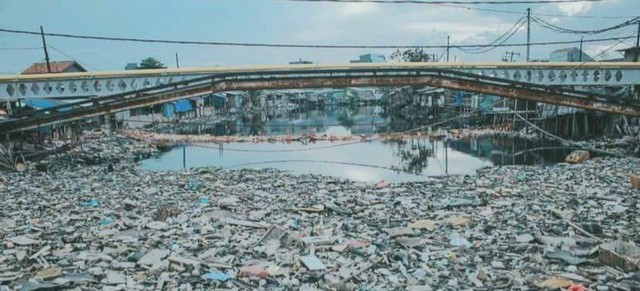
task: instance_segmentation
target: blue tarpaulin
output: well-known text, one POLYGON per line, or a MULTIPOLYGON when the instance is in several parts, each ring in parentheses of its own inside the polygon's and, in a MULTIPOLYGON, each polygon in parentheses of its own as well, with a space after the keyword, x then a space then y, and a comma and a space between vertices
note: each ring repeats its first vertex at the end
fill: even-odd
POLYGON ((169 119, 173 118, 173 117, 175 111, 175 107, 173 103, 166 103, 162 105, 162 112, 164 117, 169 119))
POLYGON ((174 113, 178 113, 185 112, 193 110, 193 108, 189 100, 181 100, 177 101, 163 104, 162 107, 163 116, 170 119, 173 118, 174 113))
POLYGON ((495 106, 495 102, 496 104, 499 99, 500 101, 500 97, 489 95, 483 95, 480 99, 479 104, 479 108, 483 111, 491 111, 495 106))
MULTIPOLYGON (((45 109, 66 104, 66 103, 54 100, 48 99, 24 99, 24 102, 26 106, 32 107, 36 109, 45 109)), ((57 110, 61 111, 61 112, 70 110, 72 108, 68 107, 64 107, 57 110)))
POLYGON ((191 111, 193 108, 189 100, 179 100, 174 102, 175 106, 175 112, 178 113, 184 112, 191 111))
POLYGON ((453 102, 454 106, 461 106, 463 102, 464 93, 460 92, 454 92, 453 97, 453 102))

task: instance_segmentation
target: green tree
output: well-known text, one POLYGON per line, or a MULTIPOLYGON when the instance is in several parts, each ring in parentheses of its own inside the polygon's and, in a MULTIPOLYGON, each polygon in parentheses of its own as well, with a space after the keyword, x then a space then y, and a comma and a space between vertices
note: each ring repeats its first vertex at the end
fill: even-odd
POLYGON ((355 122, 351 116, 347 113, 345 111, 344 113, 340 113, 336 118, 340 125, 341 125, 346 128, 350 129, 354 126, 355 122))
POLYGON ((425 52, 422 48, 417 47, 412 49, 408 49, 404 51, 397 50, 389 56, 390 58, 397 61, 410 62, 429 62, 430 58, 429 59, 429 54, 425 52))
POLYGON ((260 98, 262 94, 262 91, 258 90, 253 90, 248 92, 248 97, 249 101, 251 104, 251 106, 255 107, 259 105, 260 105, 260 98))
POLYGON ((267 132, 266 125, 264 121, 259 114, 245 114, 242 119, 245 127, 244 132, 249 135, 253 136, 254 135, 262 135, 267 132))
POLYGON ((349 103, 350 104, 352 105, 358 102, 360 99, 358 91, 355 90, 351 88, 348 88, 345 94, 349 103))
POLYGON ((142 69, 158 69, 165 68, 164 64, 158 60, 152 57, 147 57, 140 62, 139 68, 142 69))

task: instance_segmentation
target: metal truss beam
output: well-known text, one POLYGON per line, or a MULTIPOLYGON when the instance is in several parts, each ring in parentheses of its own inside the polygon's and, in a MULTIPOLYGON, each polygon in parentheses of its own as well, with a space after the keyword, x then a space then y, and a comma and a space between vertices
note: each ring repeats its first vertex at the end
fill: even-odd
POLYGON ((363 70, 385 74, 385 70, 427 70, 431 69, 448 70, 473 74, 484 77, 493 77, 508 80, 548 86, 620 86, 640 84, 640 63, 480 63, 472 64, 450 63, 384 63, 383 64, 307 65, 231 68, 199 68, 148 70, 112 72, 94 72, 34 75, 0 76, 0 101, 5 101, 29 98, 43 98, 50 99, 80 97, 97 97, 129 92, 156 86, 221 74, 241 74, 245 73, 262 74, 269 74, 273 72, 297 72, 301 74, 316 73, 320 74, 336 70, 357 72, 363 70))
POLYGON ((287 89, 362 87, 415 86, 431 86, 547 103, 633 116, 640 116, 640 106, 610 101, 605 96, 577 91, 506 80, 499 78, 478 76, 473 74, 442 70, 389 70, 382 74, 377 71, 362 70, 358 72, 334 70, 330 72, 301 74, 300 72, 272 72, 268 74, 242 73, 232 73, 163 85, 156 87, 138 90, 128 94, 117 94, 34 112, 16 119, 0 123, 0 132, 7 133, 37 128, 43 126, 78 120, 145 106, 159 104, 209 93, 242 90, 287 89))

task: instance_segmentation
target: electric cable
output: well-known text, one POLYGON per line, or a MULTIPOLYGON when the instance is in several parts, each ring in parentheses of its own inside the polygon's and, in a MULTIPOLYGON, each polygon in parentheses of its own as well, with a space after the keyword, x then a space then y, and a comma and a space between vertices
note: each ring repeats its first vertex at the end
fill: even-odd
POLYGON ((544 130, 527 120, 518 113, 512 110, 515 116, 516 116, 535 129, 548 136, 559 141, 564 144, 568 144, 577 147, 586 149, 593 152, 605 154, 618 157, 625 157, 625 155, 608 151, 598 149, 581 145, 578 143, 561 137, 548 132, 544 130))
POLYGON ((280 1, 301 2, 322 2, 345 3, 371 3, 394 4, 426 4, 430 5, 437 4, 455 4, 478 5, 500 5, 523 4, 543 4, 566 3, 600 2, 604 0, 522 0, 488 1, 466 0, 468 1, 450 0, 445 1, 435 0, 431 1, 419 0, 282 0, 280 1))
POLYGON ((230 168, 241 168, 249 166, 268 164, 285 163, 310 163, 331 164, 353 166, 380 169, 392 171, 396 172, 400 172, 411 175, 420 176, 425 176, 424 174, 409 172, 411 171, 406 171, 394 167, 390 167, 374 165, 360 163, 346 162, 326 160, 318 160, 296 159, 288 159, 286 160, 274 160, 257 162, 253 162, 237 164, 227 167, 230 168))
POLYGON ((580 34, 585 35, 589 35, 598 34, 610 31, 615 30, 629 26, 634 25, 640 21, 640 17, 633 18, 624 22, 613 26, 595 30, 575 30, 561 27, 553 24, 540 18, 540 17, 535 16, 531 18, 531 19, 538 24, 543 27, 559 33, 580 34))
MULTIPOLYGON (((86 39, 108 41, 135 42, 152 43, 173 44, 196 45, 229 46, 258 47, 289 48, 303 48, 326 49, 379 49, 418 48, 475 48, 492 47, 495 45, 481 44, 443 45, 333 45, 311 44, 289 44, 281 43, 277 44, 261 43, 229 42, 203 41, 173 40, 118 37, 97 36, 55 33, 45 33, 44 36, 82 39, 86 39)), ((579 40, 571 40, 567 41, 560 41, 540 42, 530 43, 529 46, 540 46, 564 44, 573 44, 580 43, 579 40)), ((41 36, 40 32, 0 28, 0 32, 19 34, 34 35, 41 36)), ((598 39, 586 39, 582 41, 584 43, 612 41, 621 39, 619 38, 600 38, 598 39)), ((501 44, 500 47, 518 47, 527 46, 527 43, 514 43, 510 44, 501 44)), ((627 39, 634 38, 629 36, 627 39)))
MULTIPOLYGON (((621 16, 601 15, 568 15, 564 14, 544 13, 535 13, 536 16, 541 16, 563 18, 593 19, 628 19, 638 17, 636 16, 621 16)), ((497 13, 517 15, 522 15, 526 16, 528 14, 526 12, 522 11, 507 10, 495 9, 478 7, 457 5, 455 4, 432 4, 434 5, 446 7, 453 8, 468 10, 472 10, 488 12, 497 13)))
POLYGON ((502 46, 505 42, 512 38, 515 34, 517 32, 524 26, 525 22, 524 18, 521 18, 513 27, 504 34, 497 39, 490 43, 490 47, 482 49, 476 50, 477 51, 460 48, 457 48, 464 52, 472 54, 481 54, 486 53, 495 49, 502 46))
POLYGON ((6 47, 4 48, 0 48, 0 51, 19 51, 36 50, 40 50, 43 48, 41 47, 16 47, 12 48, 10 47, 6 47))
POLYGON ((47 45, 47 46, 52 49, 61 54, 81 64, 82 65, 87 67, 93 70, 97 71, 98 69, 84 62, 79 61, 78 59, 58 49, 52 45, 50 44, 47 45))

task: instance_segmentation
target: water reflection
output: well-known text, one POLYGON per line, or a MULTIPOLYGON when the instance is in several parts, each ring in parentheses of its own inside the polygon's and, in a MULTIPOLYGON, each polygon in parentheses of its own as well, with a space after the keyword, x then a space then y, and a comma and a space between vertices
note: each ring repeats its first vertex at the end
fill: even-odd
POLYGON ((473 138, 465 138, 451 142, 450 146, 456 150, 462 152, 489 160, 495 165, 516 165, 520 164, 527 165, 539 165, 562 162, 567 155, 571 152, 572 148, 564 147, 554 142, 541 140, 537 141, 533 141, 525 139, 500 136, 493 136, 479 139, 473 138))
POLYGON ((242 122, 244 126, 241 127, 242 133, 245 135, 263 135, 267 133, 266 123, 265 122, 260 115, 256 114, 247 114, 242 117, 242 122))
POLYGON ((396 156, 399 162, 397 168, 404 172, 415 174, 422 174, 428 165, 428 157, 434 157, 434 142, 426 139, 410 139, 404 141, 384 142, 392 145, 392 151, 394 156, 396 156))
POLYGON ((272 135, 301 134, 311 132, 318 134, 372 134, 378 132, 388 122, 388 118, 382 116, 383 108, 379 106, 349 106, 345 107, 332 106, 323 108, 287 110, 283 109, 269 110, 241 114, 238 118, 234 120, 208 124, 204 121, 190 122, 186 121, 179 124, 166 127, 160 131, 168 133, 189 134, 234 135, 272 135))
MULTIPOLYGON (((561 162, 570 150, 549 142, 499 137, 467 138, 456 140, 413 138, 400 141, 373 141, 348 144, 322 142, 305 144, 298 142, 288 143, 245 143, 191 146, 173 149, 156 158, 144 161, 142 167, 149 170, 172 170, 187 167, 213 166, 231 168, 241 165, 251 168, 276 168, 293 172, 331 175, 364 181, 408 181, 423 180, 425 176, 452 174, 474 174, 477 169, 490 165, 543 164, 561 162)), ((184 127, 174 130, 183 133, 199 132, 220 135, 275 135, 313 133, 319 134, 356 135, 369 135, 374 133, 403 131, 430 123, 437 114, 440 121, 446 113, 429 111, 419 112, 386 112, 379 106, 363 107, 332 107, 316 110, 268 111, 246 114, 233 121, 199 127, 197 131, 192 128, 184 127)), ((461 124, 447 124, 446 126, 457 127, 461 124)))

